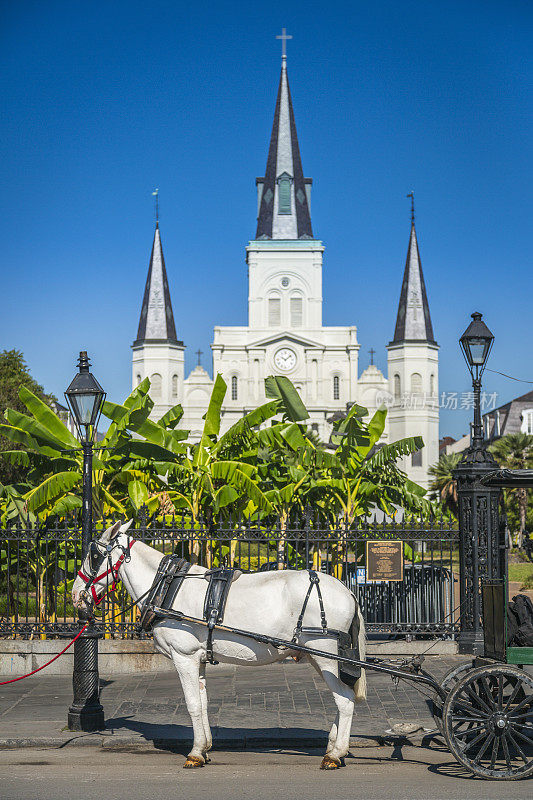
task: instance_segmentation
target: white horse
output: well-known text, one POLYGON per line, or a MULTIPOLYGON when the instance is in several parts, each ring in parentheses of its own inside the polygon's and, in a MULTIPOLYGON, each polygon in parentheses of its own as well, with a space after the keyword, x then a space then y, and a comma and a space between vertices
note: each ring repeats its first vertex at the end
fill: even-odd
MULTIPOLYGON (((224 625, 290 641, 309 586, 308 571, 283 570, 240 575, 231 585, 225 609, 224 625)), ((193 746, 184 764, 185 768, 202 767, 209 759, 207 754, 212 745, 207 709, 206 674, 206 645, 207 629, 205 625, 166 618, 158 622, 152 630, 155 649, 172 660, 180 679, 194 734, 193 746)), ((132 521, 121 526, 119 522, 106 530, 97 542, 102 555, 100 564, 87 556, 81 570, 83 575, 98 579, 92 583, 92 597, 101 597, 111 582, 107 568, 109 563, 135 602, 150 589, 163 554, 141 541, 131 539, 126 533, 132 521), (131 545, 130 559, 122 555, 131 545)), ((353 688, 339 679, 338 661, 305 653, 304 658, 319 672, 332 692, 337 708, 336 720, 330 731, 327 749, 321 765, 321 769, 337 769, 348 752, 354 702, 366 699, 366 682, 364 669, 353 688)), ((301 653, 257 642, 247 637, 214 629, 213 652, 218 662, 252 666, 278 662, 290 656, 301 658, 301 653)), ((349 632, 355 619, 359 618, 358 646, 361 660, 365 659, 365 636, 363 620, 354 594, 336 578, 321 573, 320 584, 328 625, 333 629, 349 632)), ((185 579, 176 598, 176 606, 184 615, 202 619, 207 580, 185 579)), ((334 654, 338 654, 338 641, 335 636, 302 633, 297 643, 334 654)), ((76 608, 90 608, 87 579, 77 576, 71 593, 76 608)), ((320 629, 321 620, 318 601, 313 591, 305 612, 304 625, 320 629)), ((187 574, 202 575, 208 570, 194 565, 187 574)))

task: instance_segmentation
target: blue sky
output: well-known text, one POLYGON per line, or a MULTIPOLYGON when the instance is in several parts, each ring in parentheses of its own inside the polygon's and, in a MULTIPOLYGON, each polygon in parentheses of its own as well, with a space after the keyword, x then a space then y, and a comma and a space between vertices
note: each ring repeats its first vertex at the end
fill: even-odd
MULTIPOLYGON (((0 144, 2 175, 0 218, 3 299, 0 326, 0 348, 21 348, 35 377, 59 397, 72 377, 79 349, 89 350, 97 377, 113 399, 120 400, 130 389, 131 344, 135 336, 153 234, 153 187, 160 188, 162 237, 178 334, 187 344, 186 369, 193 368, 198 347, 209 354, 213 326, 247 323, 247 281, 244 247, 255 232, 255 177, 264 173, 280 65, 280 44, 274 39, 284 25, 295 38, 288 43, 289 73, 305 174, 314 178, 312 213, 314 232, 326 245, 324 276, 324 323, 358 325, 361 370, 369 363, 368 348, 377 349, 377 366, 386 369, 386 343, 392 338, 409 234, 409 208, 406 192, 415 189, 418 236, 435 333, 440 345, 440 390, 462 393, 471 388, 457 342, 474 310, 480 310, 496 337, 490 367, 531 381, 532 214, 531 51, 533 8, 526 0, 355 2, 186 3, 177 0, 85 2, 21 0, 1 5, 3 126, 0 144)), ((485 387, 503 402, 533 388, 486 372, 485 387)), ((471 411, 441 413, 441 435, 466 432, 471 411)))

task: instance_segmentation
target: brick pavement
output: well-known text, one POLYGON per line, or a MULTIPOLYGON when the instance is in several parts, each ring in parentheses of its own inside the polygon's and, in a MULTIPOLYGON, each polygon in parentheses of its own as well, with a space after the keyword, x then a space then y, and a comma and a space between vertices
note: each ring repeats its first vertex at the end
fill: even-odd
MULTIPOLYGON (((101 699, 106 715, 106 731, 96 737, 74 735, 63 729, 72 695, 70 679, 60 676, 36 676, 0 688, 0 746, 48 741, 54 743, 104 741, 106 745, 151 742, 181 745, 191 741, 191 729, 182 691, 176 673, 166 671, 147 674, 119 675, 102 681, 101 699)), ((308 665, 288 661, 281 664, 250 668, 225 665, 208 667, 209 716, 216 746, 248 747, 261 744, 287 746, 302 744, 322 746, 335 716, 336 709, 331 693, 319 675, 308 665)), ((356 705, 352 728, 352 737, 383 738, 389 730, 403 723, 411 728, 435 729, 427 699, 418 692, 414 685, 403 681, 396 687, 389 676, 368 671, 368 701, 356 705)), ((466 658, 456 656, 427 656, 424 667, 439 679, 466 658)))

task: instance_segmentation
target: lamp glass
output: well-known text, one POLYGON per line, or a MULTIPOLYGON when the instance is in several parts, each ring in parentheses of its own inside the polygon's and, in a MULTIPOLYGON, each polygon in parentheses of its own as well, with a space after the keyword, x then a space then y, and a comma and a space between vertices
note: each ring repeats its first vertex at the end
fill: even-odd
POLYGON ((470 360, 473 365, 482 365, 485 360, 487 349, 487 341, 484 339, 470 339, 468 342, 468 348, 470 352, 470 360))
POLYGON ((75 409, 75 413, 79 424, 84 426, 92 424, 93 420, 96 416, 99 404, 99 396, 91 393, 92 394, 81 394, 70 396, 75 409))

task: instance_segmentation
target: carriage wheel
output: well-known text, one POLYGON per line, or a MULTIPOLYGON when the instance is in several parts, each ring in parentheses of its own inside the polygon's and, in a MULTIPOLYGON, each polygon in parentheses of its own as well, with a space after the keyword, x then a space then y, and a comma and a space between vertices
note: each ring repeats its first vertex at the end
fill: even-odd
POLYGON ((533 680, 522 670, 511 665, 497 664, 493 666, 472 669, 455 684, 444 705, 443 718, 444 731, 448 747, 457 760, 475 775, 487 778, 509 780, 523 778, 533 774, 533 680))
MULTIPOLYGON (((442 681, 441 685, 444 691, 448 694, 465 672, 472 669, 472 660, 461 664, 448 672, 442 681)), ((440 733, 444 736, 443 717, 444 702, 440 696, 436 694, 432 701, 432 714, 435 722, 440 733)))

